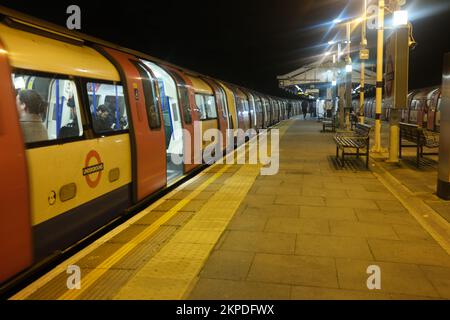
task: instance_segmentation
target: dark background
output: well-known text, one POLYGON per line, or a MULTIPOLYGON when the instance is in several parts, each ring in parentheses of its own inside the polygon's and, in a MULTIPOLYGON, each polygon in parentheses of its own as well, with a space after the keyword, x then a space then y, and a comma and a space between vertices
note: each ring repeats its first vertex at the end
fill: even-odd
MULTIPOLYGON (((65 27, 67 18, 66 9, 71 4, 80 5, 82 12, 82 32, 133 49, 138 50, 178 65, 221 79, 274 95, 287 96, 278 87, 276 76, 295 70, 327 50, 327 42, 337 34, 329 22, 339 16, 346 17, 360 15, 363 0, 258 0, 162 1, 48 1, 0 0, 0 5, 8 7, 60 25, 65 27)), ((410 54, 410 89, 440 84, 442 76, 442 58, 444 53, 450 51, 450 0, 408 0, 407 5, 410 9, 410 15, 414 28, 414 37, 419 44, 410 54)), ((352 40, 354 48, 359 46, 360 30, 356 28, 352 40)), ((375 46, 376 31, 368 31, 369 47, 375 46)), ((375 61, 375 50, 371 50, 371 62, 375 61)))

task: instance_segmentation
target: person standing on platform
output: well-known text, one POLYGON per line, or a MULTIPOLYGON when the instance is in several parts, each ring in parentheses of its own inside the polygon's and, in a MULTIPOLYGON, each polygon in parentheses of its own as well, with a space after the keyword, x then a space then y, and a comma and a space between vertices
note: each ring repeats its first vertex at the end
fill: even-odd
POLYGON ((305 100, 303 100, 301 105, 302 109, 303 117, 304 115, 304 119, 305 121, 308 111, 308 102, 305 100))

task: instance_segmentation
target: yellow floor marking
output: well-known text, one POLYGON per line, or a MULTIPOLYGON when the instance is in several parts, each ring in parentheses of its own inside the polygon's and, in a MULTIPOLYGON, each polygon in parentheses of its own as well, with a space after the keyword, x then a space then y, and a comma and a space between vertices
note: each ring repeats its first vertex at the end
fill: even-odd
POLYGON ((86 290, 115 264, 119 261, 139 244, 141 243, 156 231, 157 231, 160 226, 165 223, 177 213, 193 199, 197 196, 213 182, 216 180, 227 170, 228 166, 224 165, 218 172, 214 174, 204 182, 195 190, 190 193, 187 197, 181 200, 172 208, 169 211, 140 233, 129 242, 125 244, 111 256, 104 261, 88 274, 82 278, 81 289, 77 290, 69 290, 58 298, 58 300, 76 299, 86 290))
POLYGON ((212 250, 222 234, 228 223, 234 215, 240 204, 247 194, 259 172, 259 166, 243 165, 238 172, 227 180, 233 183, 223 185, 194 216, 146 265, 142 267, 124 287, 120 290, 114 299, 181 299, 201 269, 212 250), (222 226, 219 231, 217 229, 205 231, 205 222, 217 227, 217 222, 223 222, 222 226))
MULTIPOLYGON (((186 298, 190 290, 194 285, 200 271, 225 229, 249 191, 260 172, 260 165, 242 165, 238 172, 228 179, 222 186, 180 231, 144 266, 135 274, 113 299, 181 299, 186 298)), ((280 137, 284 134, 292 122, 288 122, 280 131, 280 137)))
POLYGON ((375 166, 382 171, 382 175, 375 172, 373 173, 378 179, 402 204, 418 222, 436 241, 450 256, 450 224, 443 218, 419 198, 414 196, 414 194, 398 180, 384 168, 377 164, 375 166))

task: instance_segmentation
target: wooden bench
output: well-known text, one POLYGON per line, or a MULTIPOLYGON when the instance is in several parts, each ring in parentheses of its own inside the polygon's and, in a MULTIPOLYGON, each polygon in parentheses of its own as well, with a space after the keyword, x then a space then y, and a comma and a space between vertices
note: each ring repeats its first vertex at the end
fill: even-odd
POLYGON ((345 166, 344 165, 344 155, 356 155, 359 159, 360 153, 360 149, 365 149, 366 163, 366 168, 368 168, 369 158, 369 145, 370 141, 369 135, 372 127, 366 124, 362 124, 356 123, 354 132, 348 132, 338 133, 334 136, 334 140, 336 144, 336 158, 339 159, 339 149, 342 149, 342 154, 341 167, 345 166), (352 152, 352 153, 345 152, 346 148, 356 149, 356 153, 352 152))
POLYGON ((438 155, 438 152, 426 153, 422 152, 424 147, 429 148, 438 148, 439 146, 438 134, 429 131, 418 126, 418 125, 406 123, 399 123, 400 130, 399 139, 399 157, 402 158, 402 148, 415 147, 416 149, 416 166, 419 167, 420 163, 420 158, 424 155, 438 155), (403 140, 410 142, 410 144, 403 144, 403 140))
POLYGON ((336 130, 336 117, 334 116, 331 118, 324 118, 324 120, 322 122, 323 127, 322 132, 326 132, 327 127, 328 128, 331 128, 330 132, 335 132, 336 130))

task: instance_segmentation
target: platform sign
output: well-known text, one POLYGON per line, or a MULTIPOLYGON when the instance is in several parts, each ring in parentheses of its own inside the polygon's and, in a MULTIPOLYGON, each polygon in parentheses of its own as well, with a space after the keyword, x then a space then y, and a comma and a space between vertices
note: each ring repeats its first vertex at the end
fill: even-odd
POLYGON ((386 56, 385 71, 385 88, 384 86, 385 99, 393 101, 392 108, 399 109, 403 109, 407 108, 408 102, 407 96, 408 94, 408 78, 409 56, 409 47, 408 43, 409 39, 409 31, 407 26, 403 28, 396 28, 392 35, 387 39, 385 49, 386 47, 385 58, 386 56))
POLYGON ((361 49, 360 52, 360 60, 368 60, 369 58, 369 49, 361 49))

